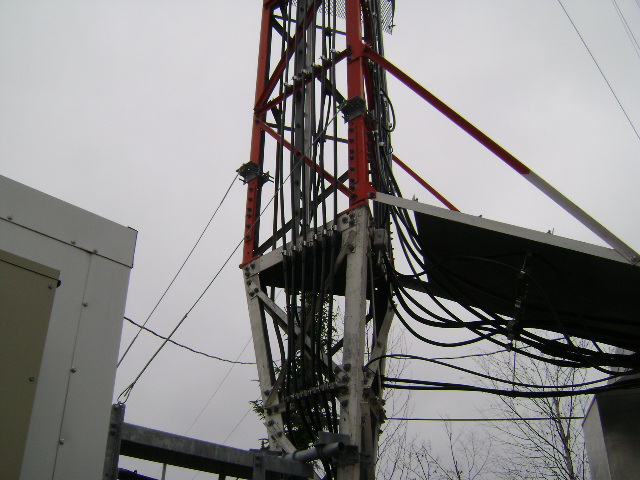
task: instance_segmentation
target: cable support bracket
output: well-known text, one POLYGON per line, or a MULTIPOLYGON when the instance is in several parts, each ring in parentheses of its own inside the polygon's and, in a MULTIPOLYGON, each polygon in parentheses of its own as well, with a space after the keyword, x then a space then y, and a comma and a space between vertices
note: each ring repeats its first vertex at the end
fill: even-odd
POLYGON ((255 178, 259 178, 260 186, 272 180, 272 176, 267 172, 261 172, 261 169, 259 165, 251 161, 244 164, 236 170, 244 184, 246 184, 255 178))
POLYGON ((355 96, 350 99, 344 101, 340 108, 343 114, 345 123, 347 123, 360 116, 367 112, 367 108, 365 100, 359 96, 355 96))

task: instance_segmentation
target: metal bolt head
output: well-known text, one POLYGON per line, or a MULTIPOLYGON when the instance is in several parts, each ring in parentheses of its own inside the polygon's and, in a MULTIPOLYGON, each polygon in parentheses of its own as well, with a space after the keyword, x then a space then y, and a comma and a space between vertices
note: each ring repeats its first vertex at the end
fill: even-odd
POLYGON ((75 367, 71 367, 70 371, 72 372, 70 373, 75 373, 77 372, 77 368, 74 366, 75 367))
POLYGON ((11 221, 13 220, 13 216, 12 215, 8 215, 7 218, 7 220, 11 221))
POLYGON ((34 376, 30 376, 29 379, 30 382, 35 382, 35 378, 34 376))
POLYGON ((85 307, 89 306, 88 305, 88 301, 87 303, 86 301, 81 304, 85 307))
POLYGON ((76 245, 76 241, 75 240, 71 240, 70 244, 72 245, 76 245))
POLYGON ((94 254, 98 254, 98 250, 97 249, 93 249, 92 251, 94 254))
POLYGON ((59 444, 62 445, 65 443, 65 439, 64 438, 60 438, 59 440, 59 444))

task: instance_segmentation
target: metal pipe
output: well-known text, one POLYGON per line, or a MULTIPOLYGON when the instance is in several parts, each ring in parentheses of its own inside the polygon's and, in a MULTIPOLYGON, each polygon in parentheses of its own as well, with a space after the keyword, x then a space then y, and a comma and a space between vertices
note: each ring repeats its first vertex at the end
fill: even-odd
POLYGON ((308 462, 320 459, 335 457, 345 452, 346 446, 344 442, 335 442, 330 444, 315 446, 305 450, 301 450, 285 455, 283 458, 287 460, 293 460, 303 462, 308 462))

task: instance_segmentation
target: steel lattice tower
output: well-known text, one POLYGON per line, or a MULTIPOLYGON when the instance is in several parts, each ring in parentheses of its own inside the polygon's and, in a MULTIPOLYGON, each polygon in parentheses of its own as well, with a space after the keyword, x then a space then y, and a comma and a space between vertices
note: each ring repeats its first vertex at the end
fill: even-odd
POLYGON ((290 453, 306 448, 320 436, 320 443, 338 439, 353 447, 338 462, 322 460, 328 478, 373 478, 378 435, 384 416, 381 381, 385 362, 366 362, 384 353, 392 316, 390 292, 381 253, 388 250, 389 215, 384 206, 371 208, 369 200, 390 189, 385 180, 392 163, 390 137, 392 127, 384 70, 370 63, 363 54, 364 48, 383 54, 383 30, 390 31, 393 6, 389 0, 296 0, 285 1, 265 0, 263 4, 250 160, 239 171, 247 185, 243 269, 266 426, 270 448, 290 453))
MULTIPOLYGON (((443 245, 440 261, 433 258, 438 239, 426 237, 425 231, 434 232, 435 228, 417 228, 407 212, 411 210, 454 222, 444 230, 479 223, 457 212, 445 215, 439 209, 403 199, 391 167, 397 164, 451 210, 458 210, 392 153, 391 136, 395 122, 384 75, 391 74, 610 245, 611 251, 599 250, 598 256, 612 260, 617 271, 636 276, 639 254, 492 139, 384 57, 383 31, 392 29, 393 0, 263 0, 263 5, 250 160, 238 170, 247 184, 243 271, 262 396, 260 401, 271 449, 290 452, 338 440, 352 446, 351 456, 322 460, 328 478, 374 478, 379 427, 385 420, 382 383, 397 388, 384 375, 384 354, 394 310, 392 295, 404 298, 403 288, 412 288, 482 310, 467 309, 484 324, 478 338, 501 335, 509 340, 520 334, 522 297, 512 298, 512 292, 491 294, 491 302, 477 297, 488 289, 486 276, 475 280, 476 268, 453 272, 440 266, 471 247, 465 258, 492 258, 497 254, 477 251, 471 241, 451 253, 451 244, 443 245), (391 217, 406 258, 413 255, 423 272, 430 271, 428 281, 410 281, 395 270, 389 239, 391 217), (482 287, 465 294, 470 284, 482 287), (506 299, 503 306, 493 302, 498 297, 506 299)), ((492 224, 454 238, 476 236, 496 228, 509 236, 508 245, 525 240, 525 256, 508 268, 518 268, 526 278, 529 255, 543 257, 549 246, 534 247, 532 233, 492 224)), ((560 324, 544 315, 525 326, 601 341, 583 326, 583 314, 570 309, 560 324)), ((610 324, 603 337, 611 345, 636 348, 623 336, 614 336, 610 324)), ((573 350, 556 342, 542 347, 572 359, 573 350)), ((635 368, 632 357, 619 354, 614 361, 635 368)), ((571 249, 563 249, 562 261, 544 260, 550 264, 566 263, 571 249)), ((436 326, 451 325, 449 319, 433 316, 436 326)), ((529 312, 538 308, 530 298, 529 312)), ((466 323, 457 317, 456 328, 466 323)), ((550 279, 547 288, 557 291, 550 279)), ((608 296, 597 291, 606 304, 608 296)), ((413 268, 414 280, 421 274, 413 268)))

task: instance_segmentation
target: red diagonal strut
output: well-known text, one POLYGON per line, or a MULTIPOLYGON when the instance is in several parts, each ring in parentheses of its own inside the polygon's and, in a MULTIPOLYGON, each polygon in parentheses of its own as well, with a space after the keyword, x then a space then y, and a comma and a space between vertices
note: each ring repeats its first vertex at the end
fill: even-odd
POLYGON ((392 154, 393 161, 397 164, 404 170, 413 178, 425 188, 450 210, 459 211, 458 209, 436 190, 428 183, 424 180, 414 171, 407 165, 403 162, 394 154, 392 154))
POLYGON ((389 61, 374 51, 365 46, 363 51, 364 55, 379 65, 399 80, 465 131, 510 166, 519 173, 525 175, 529 173, 530 169, 502 147, 490 138, 434 95, 389 61))

